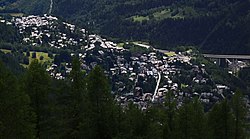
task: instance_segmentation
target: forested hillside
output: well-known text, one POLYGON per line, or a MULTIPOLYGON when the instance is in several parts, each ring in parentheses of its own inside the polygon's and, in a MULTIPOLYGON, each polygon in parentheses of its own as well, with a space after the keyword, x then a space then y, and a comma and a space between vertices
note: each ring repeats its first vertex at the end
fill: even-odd
MULTIPOLYGON (((250 51, 250 37, 248 24, 250 19, 249 14, 249 10, 250 4, 249 0, 227 0, 221 1, 205 0, 189 0, 191 1, 182 0, 178 1, 174 0, 149 0, 141 1, 129 0, 131 1, 123 0, 54 0, 52 14, 63 17, 89 29, 112 38, 127 40, 138 40, 147 41, 152 43, 162 49, 170 48, 182 45, 193 45, 198 47, 204 52, 210 53, 239 54, 248 54, 250 51)), ((31 3, 24 0, 10 1, 2 0, 0 5, 6 5, 2 7, 2 11, 22 12, 30 14, 41 14, 48 13, 50 2, 49 0, 38 1, 34 0, 31 3)))
POLYGON ((203 106, 198 100, 198 98, 190 99, 186 99, 181 106, 178 106, 173 96, 172 91, 168 93, 164 104, 158 104, 144 111, 139 110, 132 102, 125 108, 115 102, 113 97, 110 92, 110 87, 107 78, 100 67, 96 66, 87 76, 85 72, 80 70, 80 63, 76 57, 73 61, 73 68, 69 80, 56 80, 49 77, 42 64, 37 61, 32 62, 27 71, 16 76, 11 72, 6 69, 4 64, 0 61, 0 87, 1 91, 0 96, 0 138, 17 138, 21 139, 46 138, 67 138, 106 139, 127 139, 131 138, 150 139, 154 138, 161 139, 169 138, 174 139, 191 138, 198 139, 203 138, 212 139, 222 139, 247 138, 246 111, 243 101, 243 98, 240 92, 236 92, 232 99, 226 99, 216 104, 210 111, 205 113, 203 106))
POLYGON ((249 61, 230 59, 212 60, 207 58, 201 53, 246 54, 250 55, 250 0, 222 0, 218 1, 210 0, 0 0, 0 139, 82 139, 223 139, 241 139, 250 138, 250 74, 249 61))
POLYGON ((42 14, 47 12, 49 8, 50 2, 50 0, 17 0, 0 0, 0 13, 23 13, 38 14, 42 14))

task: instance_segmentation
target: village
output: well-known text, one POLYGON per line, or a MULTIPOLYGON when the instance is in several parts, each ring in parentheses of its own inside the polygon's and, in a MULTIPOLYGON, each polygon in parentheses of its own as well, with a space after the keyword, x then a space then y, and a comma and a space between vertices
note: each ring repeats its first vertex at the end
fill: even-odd
MULTIPOLYGON (((160 52, 150 46, 138 43, 128 42, 124 42, 123 46, 119 46, 118 44, 103 38, 100 36, 95 34, 91 34, 85 29, 79 28, 72 24, 60 21, 58 18, 46 15, 42 16, 35 16, 31 15, 26 17, 17 17, 12 19, 12 24, 18 29, 19 33, 23 35, 23 43, 31 45, 35 47, 45 47, 59 49, 69 49, 75 51, 70 53, 70 56, 78 56, 82 64, 81 67, 87 73, 97 65, 101 65, 104 69, 108 77, 112 82, 112 92, 116 97, 116 99, 121 105, 126 106, 131 102, 138 105, 140 109, 145 110, 152 104, 159 103, 164 103, 167 94, 171 93, 176 99, 180 107, 184 99, 197 97, 201 102, 205 104, 208 108, 218 101, 233 93, 227 85, 215 84, 206 71, 206 64, 193 64, 193 57, 195 57, 195 53, 190 50, 183 52, 170 52, 169 54, 160 52), (132 49, 137 49, 141 52, 131 52, 132 49)), ((54 63, 48 65, 47 72, 53 77, 59 80, 66 80, 72 70, 72 66, 70 62, 63 62, 61 63, 54 63)))

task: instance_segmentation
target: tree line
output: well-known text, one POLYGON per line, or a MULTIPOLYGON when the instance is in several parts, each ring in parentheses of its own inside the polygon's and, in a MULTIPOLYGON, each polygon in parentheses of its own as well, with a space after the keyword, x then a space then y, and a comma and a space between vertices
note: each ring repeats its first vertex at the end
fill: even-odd
MULTIPOLYGON (((250 1, 225 0, 221 1, 203 0, 192 0, 188 1, 184 0, 177 1, 173 0, 163 1, 165 0, 146 0, 142 1, 134 0, 122 0, 118 1, 112 0, 94 0, 90 1, 82 0, 54 0, 53 14, 57 16, 62 17, 79 25, 86 28, 87 30, 95 32, 99 34, 125 41, 148 41, 159 48, 166 49, 173 48, 177 46, 189 46, 187 45, 199 46, 202 51, 207 53, 234 54, 249 54, 250 50, 249 40, 250 41, 249 27, 248 24, 250 19, 249 16, 250 1), (155 13, 169 8, 176 11, 186 7, 191 7, 198 15, 190 17, 186 16, 182 19, 167 18, 160 20, 152 19, 139 22, 134 22, 131 17, 139 15, 140 16, 149 16, 155 13)), ((7 6, 6 10, 18 10, 15 12, 23 12, 29 14, 45 14, 49 6, 49 1, 35 1, 35 0, 30 3, 19 1, 20 3, 7 6), (18 6, 11 7, 16 4, 18 6)), ((13 42, 18 41, 12 36, 15 35, 15 30, 6 28, 5 25, 0 25, 0 30, 8 30, 7 33, 0 34, 0 37, 9 42, 13 42)), ((0 4, 5 5, 6 0, 3 0, 0 4)))
POLYGON ((247 126, 246 121, 247 111, 241 93, 237 91, 231 99, 226 99, 216 103, 210 111, 204 112, 203 106, 197 98, 191 100, 187 98, 182 104, 178 104, 175 100, 172 92, 167 92, 164 104, 154 104, 145 111, 141 111, 132 102, 125 107, 116 101, 111 93, 111 88, 108 79, 100 66, 96 66, 93 70, 88 73, 80 69, 81 65, 78 59, 74 58, 72 62, 73 67, 69 79, 63 80, 56 80, 50 77, 45 70, 44 65, 35 60, 31 63, 29 67, 23 74, 17 75, 12 73, 6 69, 4 64, 0 61, 0 138, 21 138, 28 139, 39 138, 82 139, 127 139, 131 138, 136 139, 190 139, 198 139, 202 138, 213 139, 242 139, 247 137, 247 126))
POLYGON ((204 52, 208 53, 231 54, 249 54, 250 50, 249 39, 249 12, 250 2, 246 1, 226 0, 222 1, 202 0, 192 0, 188 1, 184 0, 176 1, 171 0, 167 1, 157 0, 150 0, 140 1, 136 0, 130 1, 123 1, 97 0, 87 1, 64 0, 60 1, 55 1, 56 6, 53 14, 63 17, 72 21, 78 25, 85 27, 89 30, 105 36, 121 39, 125 41, 148 41, 159 48, 168 49, 178 46, 190 46, 188 45, 198 46, 204 52), (134 22, 131 17, 136 16, 149 16, 156 12, 160 12, 164 9, 168 9, 169 8, 175 11, 187 7, 191 7, 198 15, 186 16, 182 19, 166 18, 161 20, 151 19, 140 22, 134 22))

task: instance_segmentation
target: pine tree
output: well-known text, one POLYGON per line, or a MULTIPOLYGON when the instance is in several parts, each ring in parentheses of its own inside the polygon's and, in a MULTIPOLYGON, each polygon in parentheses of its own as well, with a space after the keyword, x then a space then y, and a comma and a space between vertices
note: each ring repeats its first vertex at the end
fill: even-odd
POLYGON ((178 110, 176 118, 176 130, 177 130, 175 135, 177 136, 175 138, 183 139, 187 139, 191 138, 191 117, 192 119, 191 114, 191 108, 190 104, 186 99, 183 103, 183 104, 178 110))
POLYGON ((86 87, 84 79, 84 72, 82 72, 80 67, 80 63, 79 59, 75 57, 72 62, 72 70, 70 74, 71 84, 71 89, 68 100, 69 99, 70 100, 68 110, 67 109, 68 116, 67 114, 68 119, 65 119, 68 121, 67 125, 69 129, 68 133, 67 133, 70 137, 71 138, 75 138, 79 137, 79 125, 81 122, 81 118, 80 118, 85 111, 83 107, 84 103, 84 96, 86 99, 86 93, 85 95, 86 90, 85 89, 86 87))
POLYGON ((89 74, 87 78, 86 85, 86 97, 84 100, 84 111, 83 118, 82 116, 83 121, 80 126, 82 135, 86 138, 104 139, 108 139, 115 135, 113 127, 115 127, 115 119, 116 115, 114 104, 115 106, 114 101, 111 95, 111 92, 108 81, 101 68, 102 67, 96 66, 89 74))
POLYGON ((176 122, 177 130, 176 138, 185 139, 194 139, 207 138, 206 133, 206 125, 205 127, 206 122, 204 113, 204 109, 202 105, 197 98, 192 99, 194 100, 185 100, 182 106, 178 109, 177 114, 176 122))
POLYGON ((20 83, 17 80, 17 78, 5 69, 3 63, 2 65, 0 61, 0 116, 0 138, 5 139, 17 138, 22 139, 30 139, 35 138, 35 125, 33 124, 35 117, 34 113, 29 105, 30 103, 30 99, 28 95, 24 93, 21 89, 20 83))
POLYGON ((50 86, 50 78, 49 76, 43 67, 38 61, 39 60, 35 60, 30 64, 24 83, 25 81, 25 85, 24 88, 26 93, 30 96, 31 100, 31 106, 34 110, 36 115, 36 123, 35 121, 37 133, 35 137, 40 138, 44 135, 45 137, 47 136, 46 132, 47 132, 46 126, 47 128, 49 125, 48 121, 47 123, 49 116, 48 118, 49 113, 48 108, 48 97, 50 86))
POLYGON ((194 139, 198 139, 203 138, 203 139, 207 138, 206 121, 204 110, 204 108, 200 101, 199 102, 198 98, 194 98, 194 100, 192 100, 190 106, 191 104, 191 112, 190 110, 191 118, 191 128, 190 126, 191 138, 194 139))
POLYGON ((150 131, 148 125, 149 127, 149 122, 145 115, 137 106, 130 103, 125 111, 125 118, 123 122, 122 123, 122 127, 123 131, 122 132, 122 137, 120 138, 128 139, 135 138, 133 139, 138 139, 147 138, 147 135, 150 131))
POLYGON ((164 139, 168 139, 175 138, 175 128, 176 130, 175 124, 176 126, 175 122, 177 106, 176 105, 176 101, 173 96, 173 92, 171 91, 166 94, 166 98, 165 103, 166 111, 165 116, 166 114, 166 119, 164 123, 164 129, 163 127, 164 132, 163 133, 163 137, 164 139))
POLYGON ((149 107, 145 113, 146 119, 145 117, 146 122, 143 122, 148 125, 146 127, 145 125, 147 131, 143 131, 146 133, 146 138, 149 139, 153 139, 151 138, 158 139, 162 139, 163 137, 163 131, 164 125, 166 121, 166 114, 165 110, 162 105, 157 105, 159 106, 152 106, 150 109, 149 107))
POLYGON ((208 125, 210 129, 212 136, 211 134, 211 138, 216 139, 230 139, 234 138, 233 133, 233 128, 234 124, 233 115, 229 105, 227 99, 226 99, 221 102, 217 104, 214 105, 212 109, 209 113, 208 118, 208 125))
POLYGON ((233 113, 234 115, 234 139, 242 139, 246 138, 246 135, 244 131, 245 126, 246 114, 247 110, 244 104, 243 97, 241 93, 237 90, 233 97, 231 101, 233 113))

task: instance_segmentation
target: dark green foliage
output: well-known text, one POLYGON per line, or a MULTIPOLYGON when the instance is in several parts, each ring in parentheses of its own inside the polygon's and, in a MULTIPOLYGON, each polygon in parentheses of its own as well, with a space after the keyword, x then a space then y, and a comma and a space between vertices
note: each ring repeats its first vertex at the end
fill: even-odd
POLYGON ((209 114, 208 119, 208 124, 211 131, 211 138, 216 139, 232 139, 234 138, 233 134, 234 135, 233 131, 234 127, 234 121, 233 114, 230 108, 229 103, 227 99, 225 99, 220 103, 215 105, 212 110, 209 114))
POLYGON ((36 52, 33 52, 32 54, 32 58, 36 58, 36 52))
POLYGON ((246 133, 244 128, 249 128, 245 126, 248 125, 245 123, 246 119, 247 110, 243 100, 243 95, 237 90, 235 94, 232 99, 231 103, 232 111, 234 115, 234 138, 237 139, 242 139, 246 138, 246 133))
POLYGON ((28 13, 39 14, 43 14, 47 12, 48 12, 48 8, 50 3, 50 1, 44 0, 38 0, 40 1, 33 0, 29 1, 23 0, 1 0, 0 3, 1 6, 5 6, 5 8, 1 9, 1 12, 6 13, 16 13, 21 12, 28 13))
POLYGON ((242 79, 248 87, 249 85, 250 87, 250 68, 244 68, 239 71, 239 75, 238 75, 240 79, 242 79))
POLYGON ((180 138, 180 139, 184 138, 188 139, 192 139, 207 138, 207 133, 205 127, 206 119, 205 121, 204 109, 202 105, 198 100, 196 97, 193 101, 189 102, 184 102, 183 106, 178 110, 178 114, 176 119, 177 121, 177 125, 176 129, 177 135, 176 133, 176 138, 180 138))
MULTIPOLYGON (((136 105, 130 104, 129 105, 127 109, 126 109, 124 113, 124 118, 122 122, 121 120, 121 127, 120 138, 128 139, 133 138, 137 139, 144 138, 149 138, 153 136, 153 134, 149 135, 155 131, 151 131, 149 127, 151 126, 153 127, 153 125, 150 125, 150 120, 154 120, 150 118, 151 117, 150 115, 152 114, 148 114, 149 117, 146 117, 145 113, 138 109, 136 105)), ((154 137, 157 138, 157 136, 154 137)), ((151 129, 153 130, 153 128, 151 129)))
POLYGON ((83 134, 86 138, 107 139, 112 138, 114 135, 115 122, 113 121, 115 117, 114 101, 111 95, 110 90, 110 88, 107 79, 102 70, 99 66, 96 66, 89 74, 87 78, 86 94, 86 98, 84 100, 84 113, 82 118, 83 121, 80 126, 80 130, 83 137, 83 134))
POLYGON ((53 53, 49 52, 48 53, 48 57, 53 58, 54 58, 53 53))
POLYGON ((249 23, 249 12, 250 2, 248 1, 225 0, 221 1, 203 0, 204 1, 196 0, 191 1, 181 0, 178 1, 174 0, 162 1, 164 0, 151 0, 139 1, 140 0, 131 1, 119 0, 121 1, 99 0, 86 1, 82 0, 76 1, 60 0, 62 1, 55 1, 56 5, 54 12, 54 14, 64 17, 80 25, 89 27, 91 31, 94 29, 98 32, 104 35, 125 40, 146 40, 161 48, 172 48, 179 45, 191 45, 200 46, 201 50, 210 53, 232 53, 247 54, 250 52, 249 39, 249 27, 247 23, 249 23), (160 12, 169 8, 172 16, 159 20, 155 18, 152 18, 154 13, 160 12), (148 16, 149 20, 135 23, 131 17, 140 15, 145 17, 148 16), (180 15, 183 16, 183 18, 170 18, 176 15, 180 15), (184 9, 191 9, 195 12, 189 12, 184 9), (185 15, 180 14, 184 11, 185 15))
POLYGON ((26 53, 27 58, 28 57, 30 56, 30 52, 28 50, 26 53))
POLYGON ((175 101, 173 97, 173 93, 171 90, 166 96, 165 104, 166 110, 166 119, 163 129, 164 133, 163 134, 164 139, 168 138, 172 139, 170 138, 175 138, 175 134, 176 126, 175 121, 176 123, 176 116, 177 112, 176 114, 177 107, 176 100, 175 101))
POLYGON ((18 41, 19 40, 19 36, 16 34, 18 34, 16 29, 12 26, 11 25, 7 25, 4 23, 0 23, 0 33, 1 31, 0 36, 0 43, 1 41, 13 43, 18 41))
POLYGON ((35 126, 34 122, 35 118, 35 114, 34 113, 29 105, 31 101, 29 97, 22 89, 22 85, 13 74, 6 70, 2 62, 0 60, 0 115, 0 138, 14 138, 27 139, 31 139, 35 138, 35 126))
POLYGON ((16 57, 13 55, 9 53, 8 54, 4 54, 4 53, 0 51, 0 62, 1 60, 4 64, 5 68, 9 70, 15 74, 15 75, 19 75, 19 74, 24 72, 24 68, 21 66, 20 65, 18 61, 17 57, 16 57))
POLYGON ((55 55, 54 62, 54 63, 59 64, 62 62, 67 62, 67 63, 71 62, 72 58, 71 60, 70 52, 65 50, 61 50, 63 51, 59 51, 61 52, 57 55, 55 55))
POLYGON ((42 56, 41 55, 39 59, 42 60, 45 58, 42 56))
POLYGON ((23 60, 23 64, 28 65, 29 65, 29 58, 25 56, 23 60))
MULTIPOLYGON (((250 50, 249 40, 250 36, 249 32, 250 29, 248 25, 250 19, 249 16, 249 12, 250 2, 247 0, 243 1, 229 0, 218 1, 208 0, 194 0, 190 1, 182 0, 146 0, 142 1, 138 0, 78 0, 54 0, 54 3, 52 13, 57 16, 65 18, 81 26, 87 27, 88 30, 97 32, 103 35, 124 40, 138 40, 147 41, 152 43, 160 48, 171 48, 182 45, 191 45, 200 46, 201 50, 207 53, 228 53, 249 54, 250 50), (170 15, 159 19, 155 17, 155 13, 159 13, 165 10, 170 10, 170 15), (134 16, 140 16, 147 17, 150 19, 140 22, 136 22, 131 18, 134 16)), ((24 0, 8 1, 4 0, 0 4, 5 6, 3 12, 22 12, 30 14, 43 14, 48 12, 50 1, 48 0, 33 0, 28 2, 24 0)), ((3 36, 5 38, 9 41, 13 40, 13 35, 16 35, 13 32, 3 36)))
POLYGON ((130 103, 125 108, 116 103, 110 91, 111 91, 107 78, 101 67, 97 66, 87 75, 80 68, 81 63, 78 58, 73 58, 73 67, 69 79, 62 81, 51 79, 44 69, 44 67, 36 60, 31 63, 24 79, 18 79, 9 72, 0 64, 0 130, 0 138, 45 138, 66 139, 70 138, 103 139, 184 139, 198 139, 202 138, 213 139, 242 139, 246 137, 246 111, 242 95, 238 91, 231 99, 226 99, 216 104, 211 110, 205 113, 203 106, 196 97, 192 100, 187 99, 179 106, 173 96, 174 92, 169 91, 166 95, 164 105, 160 104, 154 104, 145 111, 140 110, 137 105, 130 103))
POLYGON ((48 97, 50 86, 50 78, 49 76, 43 67, 39 62, 38 64, 38 60, 34 60, 30 65, 24 82, 25 82, 24 89, 26 93, 30 96, 31 100, 31 106, 34 110, 36 114, 36 120, 35 125, 36 123, 36 128, 37 132, 36 137, 40 138, 44 136, 42 135, 46 135, 46 127, 49 125, 46 122, 48 114, 48 97))
POLYGON ((148 139, 152 138, 159 139, 164 138, 163 132, 164 134, 164 128, 165 120, 166 116, 164 112, 165 112, 164 109, 163 110, 161 106, 157 106, 155 107, 149 108, 146 112, 145 117, 146 123, 144 124, 148 124, 144 127, 144 132, 146 137, 144 137, 148 139))
POLYGON ((79 132, 79 126, 81 122, 81 118, 83 111, 84 113, 83 106, 85 100, 84 98, 86 90, 85 89, 85 82, 83 78, 84 74, 81 70, 80 67, 80 62, 78 58, 74 58, 72 62, 72 70, 70 74, 70 78, 72 81, 71 88, 70 92, 69 97, 71 100, 69 103, 70 108, 67 112, 68 120, 69 118, 68 123, 67 123, 70 129, 69 128, 69 133, 66 133, 70 136, 68 137, 72 137, 76 138, 79 137, 80 133, 79 132))

